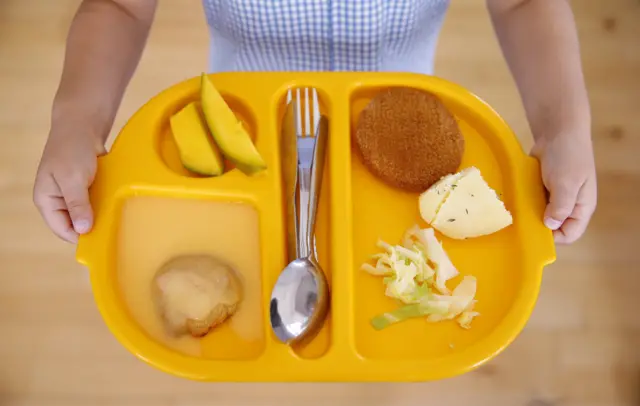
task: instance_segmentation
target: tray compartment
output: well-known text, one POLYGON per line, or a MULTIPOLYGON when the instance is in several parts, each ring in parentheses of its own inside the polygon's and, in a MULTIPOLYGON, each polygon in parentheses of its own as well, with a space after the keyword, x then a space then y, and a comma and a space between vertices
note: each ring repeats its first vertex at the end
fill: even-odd
MULTIPOLYGON (((332 194, 332 179, 330 170, 331 142, 331 135, 330 133, 324 170, 316 223, 316 247, 318 260, 326 277, 331 293, 333 268, 332 261, 331 238, 333 232, 331 221, 332 215, 330 202, 332 194)), ((332 313, 330 309, 324 324, 315 336, 291 348, 294 354, 302 359, 314 359, 324 356, 331 346, 332 322, 332 313)), ((290 88, 295 99, 296 89, 300 89, 300 96, 305 97, 302 89, 306 86, 298 83, 291 83, 289 87, 282 89, 273 110, 272 116, 276 117, 275 130, 278 151, 280 152, 280 143, 283 126, 283 120, 287 106, 287 95, 290 88)), ((320 113, 327 116, 329 121, 333 120, 327 103, 328 97, 324 91, 316 86, 320 108, 320 113)), ((287 201, 282 188, 282 182, 280 182, 282 204, 280 205, 283 218, 283 227, 286 231, 286 206, 294 202, 287 201)), ((271 287, 276 281, 281 269, 278 269, 272 277, 271 287)), ((300 105, 300 110, 304 122, 304 105, 300 105)), ((286 248, 286 233, 283 233, 283 243, 286 248)), ((282 268, 286 267, 286 258, 285 256, 282 268)))
POLYGON ((248 202, 204 199, 188 199, 154 196, 134 196, 124 200, 121 204, 115 250, 115 277, 120 295, 130 317, 150 337, 165 346, 186 355, 211 359, 254 359, 261 355, 265 347, 265 328, 262 317, 264 300, 262 296, 259 218, 257 210, 248 202), (244 298, 238 311, 230 320, 201 339, 188 337, 174 338, 166 333, 151 300, 151 281, 155 273, 164 262, 176 255, 201 253, 210 254, 227 262, 239 273, 243 286, 244 298))
MULTIPOLYGON (((523 267, 521 242, 517 218, 514 225, 490 236, 462 241, 455 241, 435 233, 461 274, 447 284, 450 288, 456 286, 464 275, 476 275, 478 282, 476 310, 482 314, 474 320, 471 330, 463 330, 455 322, 427 323, 423 318, 406 321, 381 331, 373 330, 369 320, 379 313, 397 308, 396 301, 385 296, 381 278, 369 275, 359 269, 362 263, 379 250, 375 242, 380 238, 391 244, 399 244, 406 229, 413 225, 428 226, 420 218, 418 206, 418 194, 401 192, 382 183, 365 168, 355 146, 352 150, 353 246, 353 291, 355 318, 355 340, 358 353, 367 359, 417 359, 430 360, 462 352, 469 346, 487 337, 504 319, 521 288, 523 267), (417 345, 406 345, 408 338, 417 345)), ((427 78, 410 85, 437 93, 457 118, 466 142, 465 152, 461 168, 473 165, 479 168, 490 186, 503 193, 506 206, 513 212, 515 182, 513 176, 505 175, 513 165, 506 157, 499 139, 483 122, 483 118, 443 88, 434 86, 427 78)), ((351 128, 354 132, 359 114, 375 94, 387 86, 363 82, 353 91, 351 101, 351 128)))

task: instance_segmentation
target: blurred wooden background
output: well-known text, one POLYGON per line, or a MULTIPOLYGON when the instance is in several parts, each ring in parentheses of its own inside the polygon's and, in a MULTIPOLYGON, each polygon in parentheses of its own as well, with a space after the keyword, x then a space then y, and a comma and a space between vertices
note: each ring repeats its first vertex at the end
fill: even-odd
MULTIPOLYGON (((0 138, 4 142, 0 155, 0 406, 62 405, 284 405, 414 405, 437 404, 452 406, 624 406, 640 405, 640 216, 637 211, 640 194, 640 5, 637 0, 574 0, 594 118, 593 136, 595 141, 599 179, 599 208, 587 235, 576 245, 560 248, 558 262, 547 270, 537 309, 525 331, 501 356, 474 373, 441 382, 418 384, 313 384, 295 385, 195 384, 160 373, 130 355, 110 335, 95 308, 85 272, 74 260, 74 248, 56 239, 41 220, 31 201, 32 181, 49 126, 51 101, 59 79, 66 32, 79 0, 1 0, 0 5, 0 138)), ((440 40, 436 73, 467 86, 494 106, 506 118, 529 148, 530 138, 518 96, 499 51, 482 0, 454 0, 440 40)), ((114 133, 143 102, 163 88, 206 69, 208 38, 200 0, 163 0, 160 7, 147 50, 120 111, 114 133)))

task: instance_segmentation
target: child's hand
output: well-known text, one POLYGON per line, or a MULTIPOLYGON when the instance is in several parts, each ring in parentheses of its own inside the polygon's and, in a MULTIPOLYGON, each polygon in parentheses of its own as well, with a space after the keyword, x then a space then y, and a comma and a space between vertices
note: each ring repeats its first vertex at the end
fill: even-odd
POLYGON ((596 207, 597 197, 596 175, 592 144, 590 139, 572 134, 564 134, 551 138, 539 139, 531 153, 540 160, 543 182, 549 193, 549 202, 545 212, 544 223, 553 231, 556 243, 567 244, 573 243, 582 236, 596 207))
POLYGON ((91 229, 93 222, 93 216, 88 194, 88 189, 93 181, 97 166, 97 156, 105 153, 104 145, 97 141, 97 137, 92 137, 85 132, 74 130, 64 132, 52 131, 46 144, 35 181, 34 192, 34 202, 48 226, 57 236, 71 243, 76 243, 79 235, 87 232, 91 229))

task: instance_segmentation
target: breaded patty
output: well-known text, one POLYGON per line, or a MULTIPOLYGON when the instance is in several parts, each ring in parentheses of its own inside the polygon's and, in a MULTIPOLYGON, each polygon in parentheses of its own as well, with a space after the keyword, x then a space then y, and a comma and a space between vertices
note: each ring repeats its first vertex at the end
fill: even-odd
POLYGON ((461 163, 465 143, 456 121, 437 96, 427 92, 411 88, 395 87, 380 92, 373 98, 360 115, 355 132, 355 143, 367 168, 377 177, 390 185, 412 192, 423 192, 442 177, 457 171, 461 163))

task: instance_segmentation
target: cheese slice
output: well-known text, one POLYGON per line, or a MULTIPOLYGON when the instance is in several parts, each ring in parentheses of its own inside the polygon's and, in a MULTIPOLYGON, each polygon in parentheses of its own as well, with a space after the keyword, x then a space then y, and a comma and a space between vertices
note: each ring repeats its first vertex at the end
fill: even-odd
POLYGON ((464 176, 466 169, 463 171, 445 176, 420 195, 419 202, 420 215, 429 224, 433 221, 439 209, 459 179, 464 176))
POLYGON ((445 236, 456 239, 461 239, 477 237, 494 233, 512 224, 513 220, 511 215, 495 192, 486 182, 477 168, 471 166, 455 184, 437 212, 431 225, 445 236))

